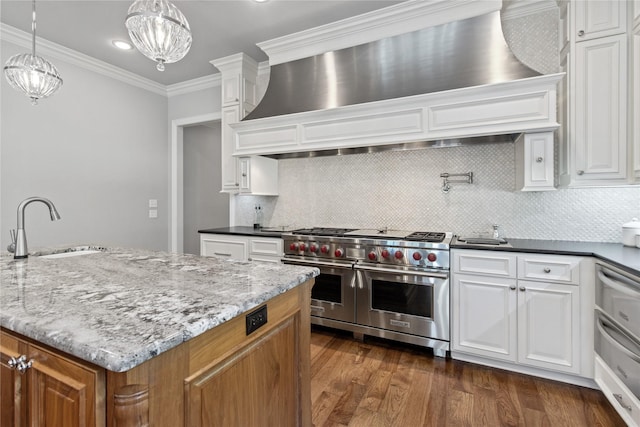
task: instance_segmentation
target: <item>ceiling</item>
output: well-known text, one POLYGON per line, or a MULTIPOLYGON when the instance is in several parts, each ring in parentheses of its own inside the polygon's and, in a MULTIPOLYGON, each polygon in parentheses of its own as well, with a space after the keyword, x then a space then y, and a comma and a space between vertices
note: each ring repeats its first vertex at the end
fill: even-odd
MULTIPOLYGON (((266 61, 268 57, 255 44, 264 41, 389 6, 401 1, 377 0, 271 0, 261 3, 250 0, 215 0, 197 1, 177 0, 173 2, 186 16, 193 34, 193 44, 187 56, 179 62, 167 65, 164 72, 157 71, 154 63, 135 50, 122 52, 111 45, 113 39, 129 40, 124 23, 128 8, 134 0, 79 0, 71 1, 49 0, 38 0, 36 5, 37 11, 37 36, 111 64, 164 85, 170 85, 209 75, 218 71, 208 62, 214 59, 243 52, 259 62, 266 61)), ((31 31, 31 0, 1 0, 0 5, 0 22, 27 32, 31 31)))

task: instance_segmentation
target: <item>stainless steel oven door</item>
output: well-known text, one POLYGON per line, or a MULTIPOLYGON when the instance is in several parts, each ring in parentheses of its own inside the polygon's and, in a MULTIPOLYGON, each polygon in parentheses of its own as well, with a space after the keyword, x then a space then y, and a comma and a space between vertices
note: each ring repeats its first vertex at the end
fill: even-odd
POLYGON ((598 264, 596 267, 596 306, 603 312, 633 335, 640 341, 640 282, 634 280, 633 276, 627 274, 623 272, 618 272, 598 264))
POLYGON ((356 320, 357 324, 441 340, 449 341, 449 315, 450 311, 449 296, 449 273, 405 271, 356 265, 357 276, 356 305, 357 311, 356 320))
POLYGON ((595 351, 636 397, 640 400, 640 342, 634 337, 622 328, 618 326, 616 322, 597 308, 595 314, 596 319, 595 344, 595 351))
POLYGON ((355 274, 351 263, 339 264, 313 260, 293 260, 284 258, 282 263, 317 267, 320 271, 320 275, 315 278, 315 282, 311 292, 311 309, 312 323, 314 323, 313 318, 324 318, 348 322, 352 323, 355 322, 355 274))

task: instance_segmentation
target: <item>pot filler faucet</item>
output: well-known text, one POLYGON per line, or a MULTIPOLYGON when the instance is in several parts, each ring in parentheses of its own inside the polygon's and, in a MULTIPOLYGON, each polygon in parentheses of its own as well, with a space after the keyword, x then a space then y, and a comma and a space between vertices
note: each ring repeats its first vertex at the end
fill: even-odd
POLYGON ((12 242, 7 249, 11 252, 14 252, 14 259, 28 258, 28 252, 26 234, 24 227, 24 212, 27 205, 33 202, 41 202, 48 206, 50 213, 51 221, 61 220, 61 217, 57 211, 55 205, 48 199, 40 197, 31 197, 24 200, 18 205, 17 212, 17 230, 11 230, 12 242))

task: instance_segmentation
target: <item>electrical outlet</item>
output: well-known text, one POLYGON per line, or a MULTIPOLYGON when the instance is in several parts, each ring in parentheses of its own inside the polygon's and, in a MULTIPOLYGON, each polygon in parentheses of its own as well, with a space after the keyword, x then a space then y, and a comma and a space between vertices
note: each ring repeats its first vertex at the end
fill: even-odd
POLYGON ((246 315, 246 335, 250 334, 262 326, 267 323, 267 306, 265 305, 260 308, 246 315))
POLYGON ((148 207, 151 208, 157 208, 158 206, 158 200, 156 199, 149 199, 148 203, 148 207))
POLYGON ((155 209, 150 209, 149 212, 149 218, 154 218, 154 219, 158 217, 158 211, 155 209))

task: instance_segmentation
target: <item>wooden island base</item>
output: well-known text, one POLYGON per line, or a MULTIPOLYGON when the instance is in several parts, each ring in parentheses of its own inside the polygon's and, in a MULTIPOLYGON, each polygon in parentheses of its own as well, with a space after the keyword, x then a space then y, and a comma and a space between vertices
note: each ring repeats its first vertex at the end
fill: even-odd
MULTIPOLYGON (((9 399, 10 393, 5 393, 2 400, 3 419, 10 414, 10 425, 23 426, 34 425, 29 419, 35 403, 26 401, 38 395, 37 402, 43 408, 40 417, 50 413, 64 414, 64 426, 142 427, 147 425, 159 427, 266 426, 311 426, 310 361, 310 291, 313 283, 313 279, 272 299, 256 309, 267 305, 267 322, 247 336, 247 312, 204 333, 125 372, 119 373, 108 371, 62 353, 54 355, 74 365, 85 366, 94 372, 94 377, 83 385, 74 380, 76 392, 65 399, 46 400, 51 394, 37 387, 47 387, 46 382, 28 380, 29 371, 24 375, 26 382, 25 398, 9 399)), ((20 379, 15 371, 2 370, 14 379, 10 384, 7 377, 3 378, 3 391, 12 392, 20 379)), ((3 329, 3 343, 18 341, 37 344, 26 338, 3 329)), ((18 355, 22 350, 5 347, 0 349, 6 355, 18 355)), ((35 358, 33 362, 34 372, 44 363, 35 358)), ((37 425, 50 425, 46 422, 37 425)))

